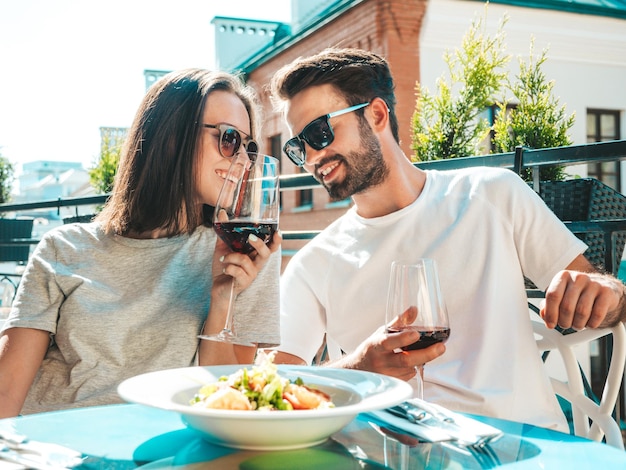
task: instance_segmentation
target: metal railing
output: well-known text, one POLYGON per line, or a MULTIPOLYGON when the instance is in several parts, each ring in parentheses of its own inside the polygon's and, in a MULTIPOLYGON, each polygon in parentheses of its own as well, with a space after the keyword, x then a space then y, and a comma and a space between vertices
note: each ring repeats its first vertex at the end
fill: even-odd
MULTIPOLYGON (((558 165, 568 166, 582 164, 626 160, 626 139, 617 141, 603 142, 544 149, 529 149, 520 147, 514 152, 422 162, 418 162, 413 165, 423 169, 447 170, 482 166, 508 168, 519 174, 526 168, 532 168, 535 188, 537 187, 540 167, 558 165)), ((12 203, 0 204, 0 215, 11 212, 30 211, 38 209, 54 208, 59 211, 63 207, 78 207, 87 205, 104 204, 109 195, 99 195, 86 197, 64 198, 25 203, 12 203)), ((280 179, 281 191, 296 190, 319 187, 320 185, 311 174, 304 174, 282 175, 280 179)), ((311 239, 318 231, 288 231, 283 233, 285 239, 311 239)), ((21 239, 19 240, 0 240, 0 245, 15 244, 20 245, 38 243, 37 239, 21 239)))

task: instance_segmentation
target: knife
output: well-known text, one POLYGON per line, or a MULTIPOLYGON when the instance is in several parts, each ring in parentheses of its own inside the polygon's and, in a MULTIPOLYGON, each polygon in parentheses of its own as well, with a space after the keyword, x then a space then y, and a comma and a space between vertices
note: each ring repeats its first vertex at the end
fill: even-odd
POLYGON ((421 401, 414 400, 403 402, 386 410, 393 414, 405 418, 410 422, 418 425, 437 429, 449 435, 451 440, 456 441, 459 445, 470 446, 483 446, 503 434, 494 428, 493 432, 481 434, 474 432, 459 424, 455 415, 440 407, 421 401))

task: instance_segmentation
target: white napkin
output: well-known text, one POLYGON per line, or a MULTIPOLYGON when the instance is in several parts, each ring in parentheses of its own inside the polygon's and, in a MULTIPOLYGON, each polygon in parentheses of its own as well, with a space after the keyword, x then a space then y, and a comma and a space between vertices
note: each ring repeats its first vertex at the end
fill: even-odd
POLYGON ((417 399, 412 399, 407 401, 435 416, 425 420, 419 424, 413 423, 407 419, 393 414, 385 410, 377 410, 366 413, 366 416, 379 426, 406 433, 428 442, 456 441, 456 439, 448 433, 446 429, 449 425, 441 420, 442 416, 452 419, 457 426, 463 431, 482 439, 486 442, 495 440, 503 434, 500 430, 491 426, 458 413, 453 412, 443 407, 417 399))

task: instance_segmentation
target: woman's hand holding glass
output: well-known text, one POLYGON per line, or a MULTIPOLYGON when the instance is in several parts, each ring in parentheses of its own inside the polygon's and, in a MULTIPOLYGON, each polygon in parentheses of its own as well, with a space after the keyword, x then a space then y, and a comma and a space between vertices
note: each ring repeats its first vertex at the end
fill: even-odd
POLYGON ((278 251, 282 242, 282 236, 278 230, 268 244, 258 237, 254 240, 249 240, 250 245, 254 248, 253 256, 247 255, 232 251, 222 239, 218 237, 216 244, 213 261, 212 271, 213 285, 212 302, 229 302, 232 283, 234 278, 235 297, 249 287, 256 278, 260 270, 264 267, 272 253, 278 251))
POLYGON ((215 208, 213 226, 220 239, 216 244, 213 266, 214 292, 214 303, 218 299, 226 300, 224 293, 228 294, 227 315, 223 329, 219 334, 201 335, 202 339, 254 346, 236 335, 233 328, 233 305, 237 294, 250 285, 273 251, 277 250, 280 243, 280 235, 274 236, 278 226, 279 207, 278 202, 278 162, 274 157, 247 152, 240 152, 234 155, 215 208), (216 295, 216 289, 221 290, 221 295, 216 295), (226 290, 225 284, 230 284, 226 290))

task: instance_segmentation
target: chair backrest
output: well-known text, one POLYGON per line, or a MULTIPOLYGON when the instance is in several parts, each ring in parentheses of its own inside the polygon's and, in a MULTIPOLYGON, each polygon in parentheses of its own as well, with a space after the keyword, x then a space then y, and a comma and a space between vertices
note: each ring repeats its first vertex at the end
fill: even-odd
MULTIPOLYGON (((564 222, 606 221, 620 219, 626 219, 626 197, 598 180, 594 178, 581 178, 563 181, 549 181, 541 182, 539 186, 539 194, 553 212, 564 222)), ((575 234, 590 247, 585 254, 592 264, 600 266, 605 266, 605 253, 607 249, 603 233, 595 231, 575 234)), ((615 236, 612 267, 613 274, 617 274, 626 242, 626 231, 616 232, 615 236)))
MULTIPOLYGON (((622 323, 613 328, 587 329, 567 334, 547 328, 541 319, 532 322, 539 352, 554 351, 558 352, 565 368, 566 380, 551 379, 554 392, 572 405, 573 434, 598 441, 604 440, 611 445, 624 450, 624 443, 619 425, 613 416, 623 380, 626 357, 626 331, 622 323), (574 352, 575 346, 591 342, 604 337, 612 337, 612 353, 608 371, 599 404, 585 394, 583 373, 574 352)), ((619 220, 626 219, 626 197, 595 178, 582 178, 564 181, 542 181, 539 186, 539 194, 549 208, 565 223, 619 220)), ((590 247, 584 254, 595 266, 604 266, 610 262, 613 274, 617 274, 626 242, 626 231, 616 231, 609 244, 603 233, 595 229, 584 232, 574 233, 590 247), (613 257, 605 257, 606 250, 612 250, 613 257)), ((542 296, 534 292, 532 297, 538 298, 542 296)), ((527 281, 527 288, 535 287, 527 281)), ((534 311, 533 304, 529 301, 529 306, 534 311)))
POLYGON ((29 259, 30 248, 29 244, 20 245, 12 244, 17 239, 30 239, 32 234, 34 219, 30 218, 6 219, 0 217, 0 261, 12 261, 25 262, 29 259), (4 240, 7 244, 3 245, 4 240))
POLYGON ((551 377, 551 381, 555 394, 568 401, 572 405, 573 430, 575 435, 598 441, 604 441, 608 444, 623 450, 624 444, 619 425, 613 415, 623 379, 626 360, 626 330, 622 322, 613 328, 597 329, 586 329, 569 334, 563 334, 559 331, 547 328, 541 319, 531 322, 537 339, 537 345, 540 352, 551 351, 558 351, 565 367, 566 376, 567 380, 561 380, 551 377), (608 335, 612 335, 612 353, 608 372, 599 404, 586 395, 583 380, 583 374, 575 355, 574 347, 581 344, 587 343, 608 335))

